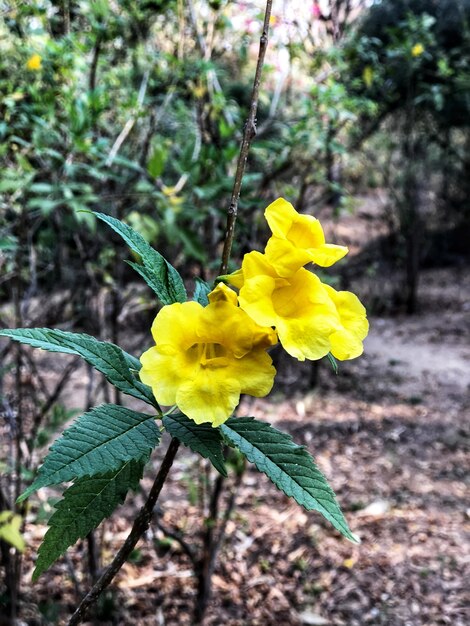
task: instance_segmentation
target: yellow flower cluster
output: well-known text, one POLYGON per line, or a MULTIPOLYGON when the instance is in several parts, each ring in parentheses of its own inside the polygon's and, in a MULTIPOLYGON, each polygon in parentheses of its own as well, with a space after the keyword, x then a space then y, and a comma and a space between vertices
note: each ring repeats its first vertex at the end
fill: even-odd
POLYGON ((321 223, 312 216, 299 214, 290 203, 280 197, 266 209, 265 216, 272 233, 263 253, 254 251, 245 255, 240 270, 221 278, 239 290, 239 296, 222 282, 209 295, 209 304, 205 308, 195 302, 178 303, 163 307, 153 323, 152 332, 156 345, 142 355, 141 381, 151 386, 158 403, 176 406, 196 423, 209 422, 215 427, 223 423, 233 412, 242 393, 260 397, 268 394, 273 385, 275 370, 266 349, 279 341, 288 353, 299 360, 319 359, 330 353, 340 360, 356 358, 363 352, 362 342, 369 330, 365 309, 353 293, 333 289, 304 267, 311 262, 323 267, 329 267, 348 253, 346 247, 326 243, 321 223))

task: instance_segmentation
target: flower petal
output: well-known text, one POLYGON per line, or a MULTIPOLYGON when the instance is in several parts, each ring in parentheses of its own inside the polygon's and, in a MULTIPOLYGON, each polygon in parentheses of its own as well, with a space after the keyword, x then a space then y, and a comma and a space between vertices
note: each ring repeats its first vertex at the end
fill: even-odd
POLYGON ((160 310, 153 323, 151 331, 154 340, 157 345, 161 345, 170 344, 174 346, 180 346, 183 350, 188 348, 197 341, 196 327, 204 309, 199 303, 191 301, 192 302, 176 303, 165 306, 160 310))
POLYGON ((227 377, 227 372, 222 369, 214 371, 201 369, 196 377, 183 383, 178 389, 176 397, 176 402, 178 406, 187 416, 198 424, 210 421, 213 427, 217 427, 228 419, 238 405, 240 397, 240 385, 236 379, 227 377))
POLYGON ((281 197, 276 200, 267 207, 264 214, 272 233, 276 236, 280 237, 284 237, 291 227, 298 214, 293 205, 281 197))
POLYGON ((209 303, 213 303, 219 301, 225 301, 229 302, 235 306, 238 306, 237 294, 228 286, 221 282, 208 294, 209 303))

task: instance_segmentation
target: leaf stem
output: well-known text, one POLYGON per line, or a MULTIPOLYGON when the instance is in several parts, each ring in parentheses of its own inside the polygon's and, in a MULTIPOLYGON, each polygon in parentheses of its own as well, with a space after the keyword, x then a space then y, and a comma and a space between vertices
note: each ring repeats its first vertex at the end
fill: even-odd
POLYGON ((246 163, 251 142, 256 134, 256 119, 262 70, 268 42, 268 35, 272 4, 272 0, 267 0, 264 18, 263 31, 260 40, 259 50, 251 98, 249 113, 245 126, 236 169, 235 179, 230 202, 227 213, 227 222, 222 255, 222 260, 219 272, 220 275, 226 274, 234 237, 234 229, 238 212, 238 204, 246 163))
POLYGON ((89 608, 93 605, 104 590, 112 581, 121 568, 144 533, 148 529, 152 517, 152 513, 177 452, 180 444, 178 440, 173 438, 170 443, 146 502, 135 519, 130 533, 113 560, 89 592, 82 600, 68 623, 68 626, 75 626, 81 622, 89 608))

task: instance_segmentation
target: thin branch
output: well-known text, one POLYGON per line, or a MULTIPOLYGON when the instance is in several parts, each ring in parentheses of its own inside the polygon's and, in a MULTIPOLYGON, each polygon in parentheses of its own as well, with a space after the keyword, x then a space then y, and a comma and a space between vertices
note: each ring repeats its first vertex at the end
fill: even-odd
POLYGON ((180 443, 177 439, 172 439, 162 462, 147 500, 141 509, 138 515, 135 519, 130 533, 122 546, 111 563, 86 596, 84 597, 68 623, 68 626, 75 626, 80 623, 85 616, 89 608, 93 605, 104 590, 112 581, 121 568, 144 533, 149 527, 152 517, 153 510, 160 494, 179 447, 180 443))
POLYGON ((138 114, 142 108, 147 88, 150 72, 151 71, 146 71, 143 77, 139 90, 136 108, 134 113, 127 121, 112 147, 106 162, 106 166, 108 167, 112 165, 122 145, 131 131, 136 121, 138 114))
POLYGON ((246 163, 251 142, 256 133, 256 118, 262 70, 266 51, 268 43, 268 35, 272 4, 272 0, 267 0, 266 5, 262 35, 260 39, 260 43, 258 57, 251 98, 249 114, 246 122, 237 165, 233 190, 227 214, 227 222, 222 257, 222 261, 219 274, 226 274, 234 237, 234 229, 238 212, 238 204, 246 163))

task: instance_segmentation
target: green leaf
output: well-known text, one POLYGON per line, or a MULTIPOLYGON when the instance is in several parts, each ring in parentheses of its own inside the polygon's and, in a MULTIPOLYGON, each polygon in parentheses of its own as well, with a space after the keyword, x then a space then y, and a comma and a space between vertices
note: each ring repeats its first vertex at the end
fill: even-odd
POLYGON ((219 430, 208 424, 197 424, 182 414, 165 415, 162 420, 165 428, 172 436, 180 440, 183 444, 202 456, 209 459, 212 464, 223 476, 227 476, 222 449, 223 442, 219 430))
POLYGON ((338 374, 339 371, 338 364, 334 356, 330 353, 327 354, 327 357, 333 369, 335 374, 338 374))
POLYGON ((10 511, 2 511, 0 514, 0 540, 4 541, 16 548, 19 552, 23 552, 25 547, 25 542, 21 532, 21 526, 23 521, 21 516, 10 511))
POLYGON ((129 489, 135 490, 142 476, 144 467, 148 457, 138 461, 130 460, 114 471, 102 475, 85 478, 78 481, 64 492, 63 497, 56 505, 56 510, 48 522, 49 528, 39 549, 33 579, 35 580, 60 556, 79 539, 85 537, 105 519, 110 516, 116 507, 124 501, 129 489))
POLYGON ((148 244, 142 236, 126 224, 110 216, 96 212, 95 214, 98 218, 106 223, 116 232, 121 236, 131 249, 141 257, 143 265, 141 266, 134 263, 129 263, 133 268, 137 270, 165 306, 177 302, 186 302, 187 296, 183 281, 181 277, 174 267, 161 255, 148 244))
POLYGON ((31 346, 53 352, 57 352, 81 356, 88 363, 104 375, 108 381, 121 391, 154 406, 157 405, 151 389, 136 379, 131 370, 139 371, 141 367, 139 360, 125 352, 114 344, 99 341, 88 335, 44 328, 37 328, 33 329, 7 329, 0 331, 0 336, 4 336, 31 346))
POLYGON ((151 177, 155 179, 159 177, 163 172, 168 155, 168 151, 162 143, 154 145, 153 151, 147 165, 147 170, 151 177))
POLYGON ((205 307, 209 304, 208 295, 211 291, 211 287, 207 282, 203 280, 198 277, 195 278, 196 283, 193 300, 205 307))
POLYGON ((352 534, 335 498, 335 494, 305 448, 294 443, 289 435, 279 431, 268 424, 250 417, 244 418, 231 418, 219 428, 230 444, 236 447, 284 493, 306 509, 319 511, 336 529, 353 542, 357 542, 357 538, 352 534))
POLYGON ((114 471, 125 462, 147 455, 159 443, 160 433, 153 416, 136 412, 121 406, 106 404, 95 408, 78 418, 51 447, 49 453, 39 471, 38 476, 32 485, 20 496, 19 501, 26 499, 32 493, 42 487, 89 476, 98 475, 108 471, 114 471))

